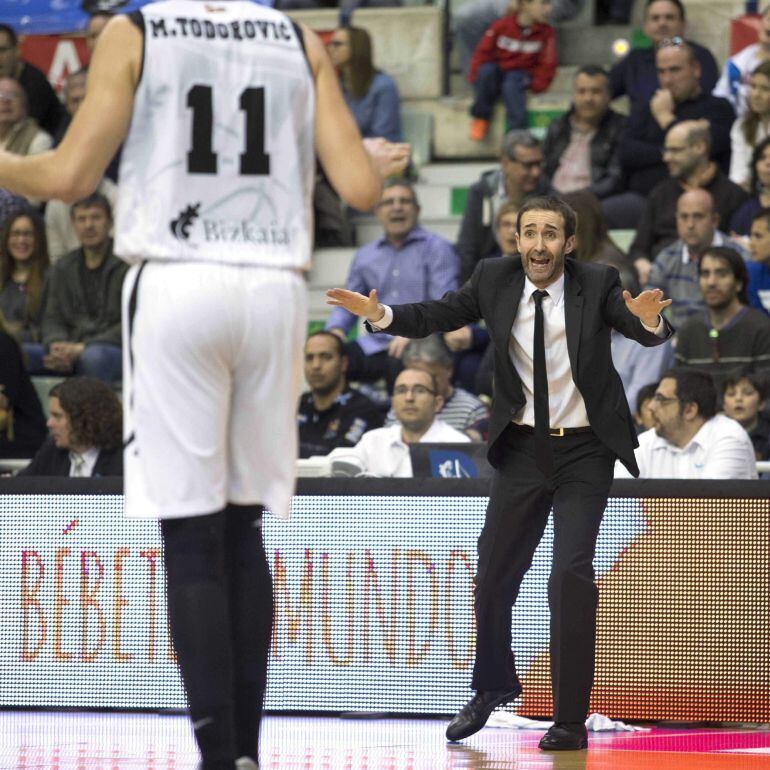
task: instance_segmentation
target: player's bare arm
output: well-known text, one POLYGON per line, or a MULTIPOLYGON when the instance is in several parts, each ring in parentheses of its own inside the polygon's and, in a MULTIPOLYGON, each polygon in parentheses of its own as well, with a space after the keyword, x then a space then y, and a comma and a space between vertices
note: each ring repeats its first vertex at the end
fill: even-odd
POLYGON ((109 22, 102 34, 89 69, 86 96, 60 145, 52 151, 29 157, 0 152, 0 186, 26 197, 37 199, 59 199, 70 202, 83 198, 96 188, 108 164, 127 134, 131 118, 135 88, 139 77, 142 53, 142 36, 140 31, 127 17, 117 17, 109 22))
POLYGON ((346 203, 360 210, 368 210, 376 204, 380 196, 383 176, 398 173, 406 168, 409 158, 409 145, 395 144, 381 140, 368 140, 365 146, 357 126, 345 103, 336 73, 323 45, 315 33, 303 25, 302 30, 308 57, 316 85, 315 141, 317 155, 331 184, 346 203))

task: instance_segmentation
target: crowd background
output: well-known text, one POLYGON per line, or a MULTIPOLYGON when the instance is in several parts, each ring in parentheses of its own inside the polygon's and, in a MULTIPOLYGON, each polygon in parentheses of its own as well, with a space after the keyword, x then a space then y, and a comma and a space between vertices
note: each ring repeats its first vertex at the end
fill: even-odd
MULTIPOLYGON (((394 304, 441 297, 467 280, 481 259, 515 254, 516 212, 529 195, 558 193, 579 213, 575 259, 611 264, 631 293, 658 287, 674 300, 667 312, 678 333, 672 344, 649 351, 615 334, 612 355, 641 432, 650 432, 639 452, 668 452, 685 460, 667 464, 679 474, 745 477, 756 476, 752 460, 770 460, 770 266, 770 7, 755 18, 756 40, 724 59, 687 32, 688 5, 677 0, 609 0, 593 6, 592 28, 638 20, 647 42, 622 56, 597 49, 597 60, 569 69, 569 106, 532 131, 530 110, 533 93, 547 94, 560 73, 560 31, 577 15, 585 16, 585 4, 568 0, 469 0, 454 11, 446 9, 452 60, 467 84, 454 83, 469 109, 453 113, 472 143, 493 148, 498 161, 468 186, 455 239, 421 222, 421 167, 415 162, 404 179, 390 179, 374 212, 346 211, 319 170, 316 187, 316 248, 352 249, 346 287, 365 293, 376 287, 383 302, 394 304), (718 436, 733 435, 724 426, 738 426, 737 444, 718 461, 703 461, 718 436), (492 121, 503 111, 507 128, 498 147, 492 121)), ((126 267, 112 252, 112 210, 120 188, 118 152, 94 194, 72 205, 21 199, 0 191, 0 456, 27 459, 52 448, 67 451, 70 464, 37 462, 30 467, 57 467, 62 475, 88 475, 117 465, 97 462, 92 452, 115 452, 113 440, 100 447, 65 440, 52 415, 68 420, 64 396, 40 399, 40 382, 80 382, 90 398, 102 397, 89 383, 100 382, 119 395, 121 372, 120 290, 126 267)), ((475 324, 424 342, 364 333, 344 310, 334 309, 308 339, 305 351, 306 390, 298 409, 302 458, 361 447, 361 454, 378 458, 375 468, 363 460, 362 471, 382 475, 411 475, 405 447, 417 441, 484 441, 494 384, 486 328, 475 324)), ((41 153, 60 142, 87 89, 87 65, 68 72, 58 94, 44 73, 23 58, 17 28, 0 23, 0 148, 19 154, 41 153)), ((363 136, 410 140, 398 83, 409 64, 374 46, 371 32, 356 23, 357 9, 398 6, 397 0, 372 0, 339 7, 339 25, 323 34, 347 102, 363 136)), ((111 12, 100 10, 89 17, 83 36, 91 52, 111 12)), ((314 0, 278 0, 280 10, 336 9, 336 5, 314 0)), ((642 475, 659 474, 649 462, 642 475)))

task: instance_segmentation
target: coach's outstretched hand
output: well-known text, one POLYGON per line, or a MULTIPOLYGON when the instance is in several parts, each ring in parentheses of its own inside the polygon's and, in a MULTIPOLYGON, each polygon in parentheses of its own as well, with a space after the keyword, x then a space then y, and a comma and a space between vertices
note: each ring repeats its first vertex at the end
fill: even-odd
POLYGON ((337 288, 326 291, 327 304, 342 307, 357 316, 364 317, 372 323, 376 323, 384 317, 384 308, 378 301, 376 289, 372 289, 368 297, 357 292, 337 288))
POLYGON ((395 143, 379 137, 377 138, 366 138, 362 140, 365 148, 383 179, 388 177, 402 174, 409 164, 411 148, 409 143, 395 143))
POLYGON ((663 299, 663 291, 659 289, 643 290, 635 299, 628 290, 623 290, 623 297, 629 311, 638 318, 646 325, 650 327, 656 327, 658 324, 658 318, 663 309, 672 303, 672 299, 663 299))

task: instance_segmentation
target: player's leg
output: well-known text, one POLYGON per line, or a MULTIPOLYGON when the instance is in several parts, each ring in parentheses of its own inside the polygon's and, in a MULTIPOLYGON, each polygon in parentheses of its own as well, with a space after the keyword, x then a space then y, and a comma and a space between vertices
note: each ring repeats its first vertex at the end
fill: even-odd
POLYGON ((268 658, 272 629, 273 607, 272 579, 262 539, 262 506, 242 506, 231 504, 226 510, 225 546, 230 610, 230 636, 233 653, 233 693, 236 755, 258 761, 259 731, 266 687, 268 658))
POLYGON ((201 754, 203 770, 232 770, 236 757, 233 698, 233 654, 229 630, 230 616, 225 547, 225 515, 222 511, 211 515, 162 520, 161 525, 167 583, 169 623, 179 666, 186 692, 196 741, 201 754))
POLYGON ((273 615, 271 577, 260 528, 255 527, 257 504, 266 504, 275 515, 286 516, 293 491, 298 436, 296 414, 301 379, 302 345, 306 330, 306 288, 300 276, 286 271, 265 271, 253 269, 245 272, 242 278, 244 313, 241 324, 242 343, 233 373, 233 388, 229 438, 230 443, 228 477, 228 531, 230 535, 232 638, 235 655, 236 738, 239 756, 256 757, 273 615))

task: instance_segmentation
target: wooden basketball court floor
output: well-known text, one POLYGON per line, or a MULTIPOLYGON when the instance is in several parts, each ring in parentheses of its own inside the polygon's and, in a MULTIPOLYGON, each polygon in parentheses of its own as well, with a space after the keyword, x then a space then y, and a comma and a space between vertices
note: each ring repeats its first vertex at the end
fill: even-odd
MULTIPOLYGON (((668 770, 770 770, 770 727, 750 729, 719 729, 656 727, 644 732, 590 733, 588 751, 545 754, 536 748, 543 731, 487 728, 461 744, 446 744, 443 734, 446 721, 431 719, 344 719, 333 717, 269 716, 264 720, 261 770, 668 770)), ((0 712, 0 769, 22 770, 192 770, 196 767, 197 756, 186 717, 173 715, 17 712, 0 712)))

